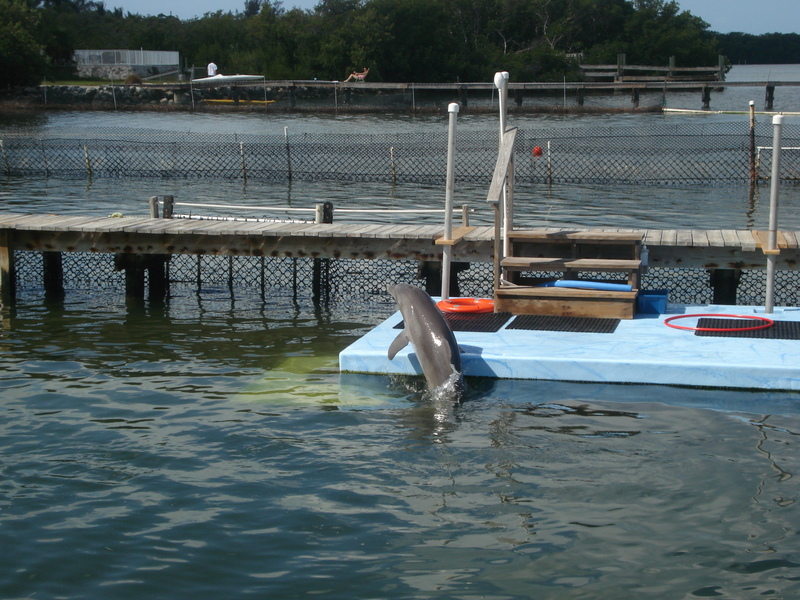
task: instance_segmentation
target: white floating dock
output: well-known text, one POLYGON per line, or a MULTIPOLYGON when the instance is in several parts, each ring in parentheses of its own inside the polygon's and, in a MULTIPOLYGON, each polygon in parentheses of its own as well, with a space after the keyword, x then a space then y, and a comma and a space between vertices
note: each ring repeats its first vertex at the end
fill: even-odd
MULTIPOLYGON (((620 320, 612 333, 594 333, 512 329, 513 316, 496 332, 454 331, 461 351, 464 375, 506 379, 527 379, 578 382, 653 384, 722 388, 800 391, 800 340, 750 337, 710 337, 665 325, 665 319, 679 315, 736 315, 751 319, 755 316, 768 318, 787 326, 800 321, 800 308, 775 308, 773 313, 765 316, 763 307, 669 304, 666 314, 638 316, 629 320, 620 320)), ((422 372, 410 345, 390 361, 387 356, 388 347, 400 330, 396 328, 403 318, 398 312, 340 353, 340 370, 345 373, 418 375, 422 372)), ((673 321, 676 325, 695 327, 698 319, 689 317, 673 321)), ((748 320, 755 327, 764 321, 748 320)))

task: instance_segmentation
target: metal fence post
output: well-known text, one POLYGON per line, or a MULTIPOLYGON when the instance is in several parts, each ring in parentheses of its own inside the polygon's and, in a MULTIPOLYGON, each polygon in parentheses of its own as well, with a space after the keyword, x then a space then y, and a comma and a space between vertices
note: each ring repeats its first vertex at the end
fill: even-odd
POLYGON ((88 153, 88 147, 85 145, 83 146, 85 163, 87 171, 88 178, 91 182, 92 176, 92 172, 91 165, 88 153))
POLYGON ((2 155, 4 163, 6 176, 10 176, 10 167, 9 163, 3 142, 3 140, 0 140, 0 151, 2 151, 2 155))
POLYGON ((778 252, 777 243, 778 197, 780 182, 780 170, 781 148, 783 115, 775 115, 773 119, 773 142, 772 175, 770 201, 768 247, 763 251, 767 256, 767 271, 766 294, 765 313, 773 313, 775 268, 778 252))
POLYGON ((286 150, 287 164, 287 172, 288 180, 291 181, 292 179, 292 175, 291 154, 290 145, 288 135, 288 126, 284 126, 284 130, 285 146, 286 150))

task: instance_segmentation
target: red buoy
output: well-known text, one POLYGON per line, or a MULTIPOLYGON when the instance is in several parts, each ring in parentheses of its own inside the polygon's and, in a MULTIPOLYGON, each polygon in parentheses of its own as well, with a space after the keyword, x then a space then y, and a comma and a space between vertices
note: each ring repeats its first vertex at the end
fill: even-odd
POLYGON ((541 147, 537 146, 533 148, 532 153, 535 157, 540 157, 543 155, 543 151, 541 147))

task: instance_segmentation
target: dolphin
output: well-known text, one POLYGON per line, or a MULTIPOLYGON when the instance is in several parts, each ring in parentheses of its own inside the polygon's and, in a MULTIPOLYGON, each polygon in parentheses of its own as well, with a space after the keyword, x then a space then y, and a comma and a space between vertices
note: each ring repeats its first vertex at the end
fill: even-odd
POLYGON ((392 342, 388 351, 388 357, 391 361, 398 352, 411 342, 421 366, 429 388, 434 390, 452 381, 455 393, 460 393, 463 386, 462 366, 460 352, 453 333, 443 315, 429 295, 421 289, 408 284, 388 285, 388 291, 397 303, 404 321, 404 329, 392 342))

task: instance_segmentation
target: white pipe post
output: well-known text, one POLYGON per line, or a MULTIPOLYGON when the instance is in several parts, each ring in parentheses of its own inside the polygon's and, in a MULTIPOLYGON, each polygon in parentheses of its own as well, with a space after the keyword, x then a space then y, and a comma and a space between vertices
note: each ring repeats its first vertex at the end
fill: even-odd
MULTIPOLYGON (((448 242, 452 240, 452 218, 453 206, 454 172, 455 143, 457 115, 459 111, 459 105, 451 102, 448 106, 449 119, 446 180, 445 213, 443 241, 448 242)), ((442 286, 441 297, 444 301, 449 299, 452 244, 445 243, 443 247, 442 274, 442 286)))
MULTIPOLYGON (((500 134, 499 147, 502 148, 503 138, 507 124, 507 110, 508 88, 509 72, 497 72, 494 77, 494 84, 498 91, 499 110, 500 122, 500 134)), ((503 198, 501 211, 503 246, 503 255, 507 257, 510 252, 508 233, 513 228, 513 212, 512 199, 509 193, 508 187, 504 183, 503 190, 503 198)))
POLYGON ((777 232, 778 210, 778 198, 780 182, 780 168, 783 115, 774 115, 773 120, 773 150, 771 180, 769 224, 767 251, 767 273, 765 313, 773 313, 775 271, 777 255, 777 232))

